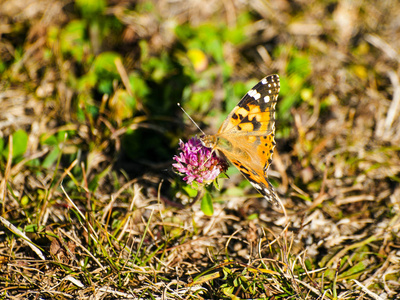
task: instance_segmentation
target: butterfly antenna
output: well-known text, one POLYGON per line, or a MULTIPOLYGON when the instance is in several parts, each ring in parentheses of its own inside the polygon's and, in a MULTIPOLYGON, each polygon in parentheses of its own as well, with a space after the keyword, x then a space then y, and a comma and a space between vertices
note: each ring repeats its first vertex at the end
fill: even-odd
POLYGON ((204 136, 205 134, 202 130, 197 124, 190 116, 183 108, 180 104, 181 103, 177 103, 177 104, 185 114, 192 122, 199 130, 204 136))

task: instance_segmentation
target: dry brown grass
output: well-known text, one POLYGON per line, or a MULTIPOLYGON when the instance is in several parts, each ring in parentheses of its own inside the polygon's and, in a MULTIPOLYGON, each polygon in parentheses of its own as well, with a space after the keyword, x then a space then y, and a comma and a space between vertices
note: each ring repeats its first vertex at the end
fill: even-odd
MULTIPOLYGON (((122 25, 118 37, 111 31, 100 38, 95 26, 87 30, 82 63, 63 53, 61 37, 51 40, 53 30, 63 28, 79 16, 73 1, 5 0, 0 5, 0 66, 2 70, 0 86, 0 134, 5 146, 20 128, 29 136, 26 153, 18 159, 11 157, 18 149, 1 150, 0 169, 1 220, 0 235, 0 297, 7 299, 111 299, 115 298, 172 299, 217 298, 314 299, 399 299, 400 289, 400 88, 399 79, 400 41, 400 5, 397 0, 378 1, 249 1, 154 1, 152 8, 135 11, 133 3, 110 1, 103 15, 116 18, 122 25), (238 175, 223 181, 223 191, 215 194, 214 216, 206 217, 197 204, 188 206, 190 199, 179 190, 177 177, 169 172, 171 161, 158 152, 132 159, 137 153, 124 153, 124 134, 145 129, 164 138, 163 145, 172 153, 180 133, 175 107, 162 114, 154 111, 169 101, 178 102, 182 100, 163 98, 154 105, 145 94, 137 98, 137 115, 119 104, 118 96, 87 92, 94 87, 81 89, 89 57, 107 50, 119 51, 124 61, 117 69, 122 79, 113 82, 114 91, 130 92, 128 74, 134 71, 145 77, 144 61, 149 57, 172 56, 178 69, 187 67, 181 58, 186 46, 173 31, 172 27, 210 25, 234 27, 248 10, 255 21, 246 23, 244 41, 237 45, 224 41, 224 62, 231 67, 230 81, 238 82, 276 72, 282 77, 276 152, 270 173, 288 213, 287 220, 280 210, 263 201, 252 189, 244 190, 238 175), (44 143, 45 137, 57 137, 55 144, 44 143), (51 154, 55 156, 47 166, 43 165, 51 154), (91 107, 98 107, 98 114, 92 114, 91 107), (63 136, 65 131, 72 132, 68 138, 63 136)), ((220 123, 215 116, 224 98, 224 68, 210 61, 204 79, 214 92, 214 114, 195 113, 195 117, 215 127, 220 123)), ((190 81, 192 94, 205 88, 190 81)), ((151 78, 154 88, 161 80, 154 71, 151 78)), ((154 70, 172 76, 157 64, 154 70)))

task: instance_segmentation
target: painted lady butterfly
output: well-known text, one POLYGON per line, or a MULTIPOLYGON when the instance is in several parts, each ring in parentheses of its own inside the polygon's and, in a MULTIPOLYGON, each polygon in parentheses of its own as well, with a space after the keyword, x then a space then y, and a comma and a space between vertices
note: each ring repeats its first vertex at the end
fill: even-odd
POLYGON ((274 191, 272 186, 267 178, 267 172, 272 160, 273 150, 276 144, 274 139, 275 131, 275 108, 280 88, 279 75, 269 75, 256 84, 241 100, 224 121, 216 135, 206 135, 201 138, 205 146, 221 152, 227 159, 233 163, 258 192, 260 192, 266 199, 275 203, 279 203, 278 197, 274 191))

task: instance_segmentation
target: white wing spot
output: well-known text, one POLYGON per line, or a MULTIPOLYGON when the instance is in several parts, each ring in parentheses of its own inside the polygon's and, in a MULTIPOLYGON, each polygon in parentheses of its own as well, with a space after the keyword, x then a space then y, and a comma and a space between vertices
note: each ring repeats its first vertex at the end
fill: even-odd
POLYGON ((249 90, 248 93, 248 94, 250 97, 254 97, 254 93, 255 95, 257 92, 257 91, 252 89, 253 90, 249 90))
POLYGON ((264 192, 269 195, 271 194, 269 190, 266 188, 264 188, 264 192))
POLYGON ((261 81, 262 84, 266 84, 267 82, 266 78, 263 78, 261 81))
POLYGON ((250 181, 250 182, 253 186, 255 188, 258 190, 261 190, 261 186, 258 184, 254 182, 250 181))
POLYGON ((260 99, 261 95, 261 94, 257 92, 258 91, 251 89, 253 90, 250 90, 247 94, 251 97, 252 97, 256 100, 260 99))
POLYGON ((264 98, 264 102, 267 103, 270 101, 270 97, 269 96, 265 96, 264 98))

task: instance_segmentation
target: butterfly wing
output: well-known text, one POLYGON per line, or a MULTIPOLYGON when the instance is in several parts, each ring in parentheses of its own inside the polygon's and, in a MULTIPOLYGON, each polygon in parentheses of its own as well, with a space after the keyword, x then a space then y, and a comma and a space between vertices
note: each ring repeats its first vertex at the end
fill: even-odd
POLYGON ((214 137, 216 141, 214 148, 222 152, 241 172, 257 190, 269 200, 276 202, 277 196, 273 190, 272 186, 267 179, 267 171, 272 161, 273 150, 276 144, 274 139, 275 129, 275 108, 280 87, 279 79, 279 75, 271 75, 264 78, 251 89, 241 100, 228 116, 217 133, 214 137))

